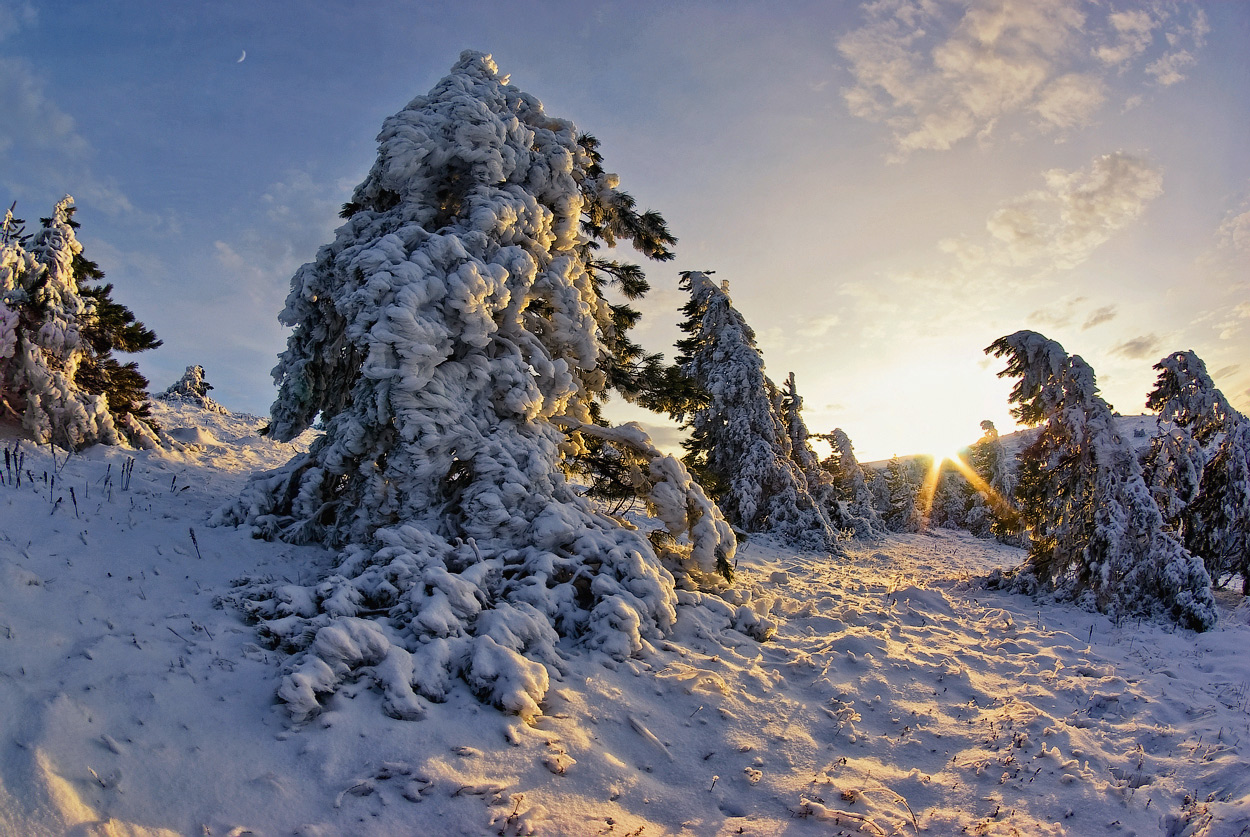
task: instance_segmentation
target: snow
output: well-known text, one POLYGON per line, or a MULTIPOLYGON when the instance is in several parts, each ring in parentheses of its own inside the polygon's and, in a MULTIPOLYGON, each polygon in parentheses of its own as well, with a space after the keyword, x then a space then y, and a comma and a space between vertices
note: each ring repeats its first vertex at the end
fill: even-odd
MULTIPOLYGON (((385 684, 413 682, 400 660, 381 655, 369 620, 339 619, 315 640, 370 661, 374 673, 344 683, 315 716, 299 724, 276 698, 289 656, 270 650, 231 599, 233 579, 261 573, 287 592, 290 613, 314 612, 300 596, 337 558, 324 548, 253 540, 244 529, 206 526, 210 512, 236 496, 250 473, 279 466, 312 440, 309 433, 289 445, 256 435, 263 420, 156 401, 153 418, 187 449, 133 451, 95 446, 70 457, 22 441, 22 484, 7 470, 0 499, 0 834, 280 835, 389 834, 833 835, 838 834, 1237 835, 1250 825, 1250 604, 1220 593, 1218 625, 1201 635, 1163 623, 1123 621, 980 586, 978 577, 1019 564, 1024 552, 946 529, 853 542, 835 559, 755 536, 739 546, 736 584, 717 593, 680 591, 673 631, 624 660, 558 640, 562 658, 529 673, 550 681, 538 713, 507 714, 480 702, 472 683, 452 679, 442 702, 413 701, 385 684), (742 631, 753 617, 766 643, 742 631)), ((480 643, 478 672, 506 648, 480 643)), ((435 638, 424 664, 440 666, 435 638)))

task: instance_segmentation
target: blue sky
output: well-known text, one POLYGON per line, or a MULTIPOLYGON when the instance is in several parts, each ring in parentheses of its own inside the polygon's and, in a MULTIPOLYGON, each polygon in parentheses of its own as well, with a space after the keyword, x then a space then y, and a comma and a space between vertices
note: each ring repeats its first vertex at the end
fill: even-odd
POLYGON ((101 264, 121 299, 165 341, 138 361, 158 392, 192 363, 204 364, 219 400, 235 409, 265 413, 274 393, 269 375, 286 338, 276 319, 295 269, 331 238, 339 206, 370 168, 382 119, 434 85, 465 47, 489 51, 517 85, 601 140, 606 162, 641 205, 662 211, 680 240, 676 262, 653 266, 640 341, 670 353, 680 304, 678 270, 715 270, 757 332, 769 372, 778 381, 794 370, 813 432, 845 428, 865 460, 974 440, 985 417, 1007 430, 1006 382, 981 350, 997 337, 1024 327, 1040 331, 1092 363, 1106 398, 1124 413, 1140 412, 1156 360, 1172 350, 1195 349, 1236 406, 1250 403, 1250 4, 1020 0, 748 3, 234 2, 0 2, 0 199, 33 222, 67 191, 76 197, 87 255, 101 264))

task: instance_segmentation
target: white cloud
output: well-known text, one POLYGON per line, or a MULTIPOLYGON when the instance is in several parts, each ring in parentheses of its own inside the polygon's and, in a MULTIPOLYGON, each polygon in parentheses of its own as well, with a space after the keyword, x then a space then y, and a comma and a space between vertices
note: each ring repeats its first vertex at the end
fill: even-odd
POLYGON ((1139 217, 1149 203, 1163 193, 1161 171, 1143 159, 1123 152, 1117 152, 1096 158, 1087 170, 1071 172, 1056 169, 1046 172, 1047 192, 1037 196, 1041 203, 1056 210, 1058 218, 1051 231, 1055 262, 1059 267, 1071 267, 1085 260, 1093 250, 1139 217))
POLYGON ((854 79, 842 93, 851 114, 888 125, 893 135, 896 159, 918 150, 945 150, 970 137, 986 142, 1002 119, 1026 119, 1035 129, 1067 131, 1089 124, 1107 99, 1109 74, 1120 74, 1139 61, 1150 60, 1157 31, 1173 46, 1166 55, 1155 55, 1148 71, 1162 85, 1182 80, 1181 70, 1196 59, 1178 44, 1200 47, 1207 28, 1202 12, 1167 2, 1152 4, 1150 10, 1109 11, 1104 3, 1082 0, 880 0, 863 5, 865 24, 841 37, 836 44, 854 79))
POLYGON ((1238 252, 1250 252, 1250 209, 1235 213, 1230 213, 1221 224, 1217 231, 1217 240, 1220 247, 1231 249, 1238 252))
POLYGON ((1196 59, 1187 50, 1181 50, 1168 53, 1146 67, 1146 72, 1155 77, 1157 83, 1162 86, 1170 86, 1184 80, 1186 77, 1181 70, 1196 63, 1196 59))
MULTIPOLYGON (((0 170, 17 169, 26 174, 36 173, 37 180, 60 192, 73 194, 79 205, 90 205, 111 215, 134 215, 136 209, 122 189, 112 179, 96 176, 90 164, 92 150, 88 141, 78 130, 75 120, 47 96, 41 80, 23 60, 0 57, 0 112, 6 115, 0 122, 0 170)), ((12 183, 5 181, 9 191, 20 195, 22 190, 12 183)))
POLYGON ((1076 171, 1053 169, 1042 174, 1046 187, 1010 200, 990 215, 985 224, 990 240, 984 245, 962 239, 950 239, 939 242, 939 249, 956 257, 962 267, 1028 268, 1043 273, 1056 269, 1071 269, 1088 259, 1094 250, 1137 219, 1162 191, 1162 172, 1145 160, 1122 151, 1095 158, 1088 168, 1076 171))
POLYGON ((37 11, 31 2, 0 2, 0 41, 14 34, 23 28, 33 25, 37 20, 37 11))
POLYGON ((1137 9, 1113 13, 1108 16, 1108 22, 1114 31, 1114 41, 1098 46, 1095 50, 1095 55, 1106 64, 1122 65, 1144 52, 1151 44, 1154 30, 1158 24, 1146 10, 1137 9))
POLYGON ((1225 317, 1218 325, 1221 330, 1219 336, 1221 340, 1230 340, 1243 330, 1246 320, 1250 320, 1250 302, 1242 302, 1232 307, 1227 313, 1225 317))

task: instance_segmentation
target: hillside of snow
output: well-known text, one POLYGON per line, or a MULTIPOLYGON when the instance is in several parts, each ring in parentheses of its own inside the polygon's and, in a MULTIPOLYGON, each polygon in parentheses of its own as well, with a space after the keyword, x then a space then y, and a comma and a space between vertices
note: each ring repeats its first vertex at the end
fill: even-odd
POLYGON ((945 530, 849 544, 845 558, 805 552, 755 537, 739 550, 738 580, 723 598, 682 606, 674 634, 623 665, 567 642, 542 714, 531 725, 478 702, 463 683, 417 721, 392 720, 365 679, 340 691, 311 720, 295 726, 275 693, 286 663, 228 603, 237 578, 263 576, 306 584, 330 561, 324 549, 253 540, 242 530, 206 526, 209 514, 235 497, 249 474, 285 463, 298 448, 257 436, 260 419, 156 402, 153 416, 186 450, 142 451, 97 447, 69 456, 7 437, 0 511, 0 835, 386 835, 395 834, 752 835, 1250 835, 1250 605, 1223 597, 1218 628, 1201 635, 1150 622, 1114 624, 1104 616, 983 588, 978 578, 1021 561, 1021 551, 945 530), (732 612, 743 603, 777 626, 763 644, 729 628, 732 612))

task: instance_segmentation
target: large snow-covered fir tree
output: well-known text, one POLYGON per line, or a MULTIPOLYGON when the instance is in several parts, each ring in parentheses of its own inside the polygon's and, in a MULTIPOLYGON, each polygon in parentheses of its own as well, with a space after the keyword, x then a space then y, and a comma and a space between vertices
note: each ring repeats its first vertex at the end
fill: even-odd
POLYGON ((1112 411, 1098 393, 1093 371, 1080 357, 1068 355, 1059 344, 1035 332, 1023 331, 996 340, 986 351, 1008 360, 1000 375, 1018 378, 1010 396, 1013 414, 1027 425, 1041 425, 1037 439, 1020 454, 1021 466, 1017 494, 1031 539, 1028 559, 1016 578, 1020 589, 1045 589, 1119 617, 1163 612, 1184 626, 1202 631, 1215 625, 1216 613, 1210 578, 1203 565, 1168 530, 1143 478, 1141 468, 1131 444, 1117 433, 1112 411))
POLYGON ((539 712, 562 636, 618 658, 638 652, 675 624, 676 570, 685 585, 714 583, 736 548, 731 530, 678 461, 655 452, 633 434, 596 428, 592 404, 606 391, 619 344, 604 331, 616 321, 595 277, 588 235, 642 242, 657 231, 654 218, 635 212, 570 122, 547 115, 539 101, 510 85, 487 54, 465 51, 448 76, 383 124, 376 164, 353 195, 335 239, 296 273, 281 321, 295 328, 274 374, 281 390, 272 410, 271 435, 289 441, 319 417, 325 433, 284 469, 255 478, 218 521, 253 525, 255 534, 339 547, 336 566, 310 586, 252 583, 239 596, 274 644, 297 655, 279 693, 297 720, 311 715, 344 678, 365 673, 382 688, 386 711, 398 717, 419 717, 423 700, 442 700, 453 678, 463 679, 482 699, 528 718, 539 712), (663 546, 601 512, 564 480, 563 465, 581 450, 582 429, 646 459, 647 500, 670 529, 663 546))
POLYGON ((160 444, 158 432, 148 421, 147 383, 134 362, 119 363, 112 351, 133 353, 157 347, 161 342, 125 307, 112 299, 112 284, 88 284, 104 278, 97 264, 86 259, 75 232, 74 201, 67 195, 33 236, 26 236, 11 210, 6 214, 0 236, 0 406, 12 417, 20 418, 24 430, 39 441, 77 450, 93 443, 116 444, 125 441, 142 448, 160 444))
POLYGON ((1160 429, 1143 461, 1151 490, 1166 519, 1193 553, 1202 557, 1211 576, 1222 583, 1238 573, 1243 577, 1243 592, 1250 593, 1250 422, 1234 409, 1210 377, 1202 360, 1193 351, 1173 352, 1154 366, 1158 373, 1155 387, 1147 397, 1147 407, 1157 412, 1160 429))
POLYGON ((677 343, 679 371, 692 382, 700 397, 674 412, 689 430, 687 464, 710 491, 733 524, 748 532, 771 532, 816 548, 833 549, 840 535, 824 508, 812 494, 802 469, 793 459, 791 437, 781 412, 781 394, 765 373, 763 357, 755 342, 754 332, 733 305, 726 288, 703 272, 684 272, 680 283, 691 295, 681 327, 687 336, 677 343))

